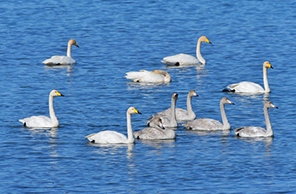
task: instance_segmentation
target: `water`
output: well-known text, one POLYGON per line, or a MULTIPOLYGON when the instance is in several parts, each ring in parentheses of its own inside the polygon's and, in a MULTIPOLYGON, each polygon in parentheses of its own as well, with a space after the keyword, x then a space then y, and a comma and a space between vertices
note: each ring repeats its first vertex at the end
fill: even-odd
POLYGON ((41 1, 30 0, 25 3, 5 1, 0 2, 0 55, 1 59, 0 72, 1 109, 0 152, 1 160, 0 185, 1 193, 190 193, 296 193, 295 115, 294 111, 295 91, 295 65, 296 4, 292 1, 204 1, 188 1, 184 3, 177 1, 57 1, 53 0, 41 1), (170 106, 170 99, 173 92, 179 93, 178 107, 185 107, 187 92, 193 88, 200 96, 193 98, 193 107, 198 117, 207 117, 220 120, 218 104, 220 99, 226 95, 236 106, 226 106, 226 113, 233 128, 252 125, 265 127, 262 106, 263 100, 268 99, 280 108, 270 110, 271 123, 275 134, 274 138, 254 139, 246 139, 236 138, 233 132, 227 133, 215 132, 205 133, 188 131, 178 126, 176 141, 136 141, 135 145, 111 146, 100 146, 89 144, 83 136, 103 130, 115 130, 126 134, 126 123, 125 112, 128 107, 134 106, 144 114, 132 116, 133 130, 144 129, 147 117, 170 106), (228 84, 244 80, 254 81, 262 85, 262 63, 268 59, 275 69, 267 71, 272 92, 268 95, 244 96, 219 92, 228 84), (195 67, 181 68, 167 68, 160 61, 163 57, 180 53, 195 54, 196 41, 200 35, 206 35, 213 45, 202 43, 202 53, 207 62, 207 66, 201 69, 195 67), (56 98, 54 104, 61 126, 57 129, 29 129, 22 127, 18 119, 34 115, 48 115, 48 94, 53 88, 58 90, 66 96, 56 98), (142 70, 166 69, 174 79, 169 85, 145 86, 131 83, 123 77, 127 71, 142 70), (41 62, 50 56, 66 54, 66 43, 73 37, 81 48, 72 48, 72 56, 78 63, 70 68, 55 68, 45 67, 41 62))

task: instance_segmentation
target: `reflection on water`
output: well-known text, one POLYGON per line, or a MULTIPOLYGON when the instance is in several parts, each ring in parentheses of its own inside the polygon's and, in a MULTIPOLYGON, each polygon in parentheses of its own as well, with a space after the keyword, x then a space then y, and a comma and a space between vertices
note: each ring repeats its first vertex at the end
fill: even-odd
POLYGON ((133 82, 129 82, 125 84, 127 84, 127 89, 130 90, 135 90, 144 89, 144 90, 157 88, 158 89, 162 87, 170 86, 170 83, 165 83, 167 84, 161 83, 143 83, 133 82))
POLYGON ((67 69, 67 76, 70 77, 71 75, 71 73, 73 69, 75 66, 75 64, 71 65, 58 65, 50 66, 46 65, 44 66, 46 70, 50 70, 55 71, 62 69, 67 69))
POLYGON ((187 133, 190 134, 196 134, 200 136, 216 135, 223 136, 228 136, 231 131, 229 130, 225 130, 213 131, 209 131, 193 130, 187 130, 187 133))

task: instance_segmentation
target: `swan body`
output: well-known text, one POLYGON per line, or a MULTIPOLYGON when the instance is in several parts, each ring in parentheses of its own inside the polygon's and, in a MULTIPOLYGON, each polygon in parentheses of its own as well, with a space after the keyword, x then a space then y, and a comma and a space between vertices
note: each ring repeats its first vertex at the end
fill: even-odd
POLYGON ((269 62, 267 61, 266 60, 263 64, 263 74, 264 88, 258 84, 257 83, 245 81, 233 84, 228 85, 226 89, 222 90, 224 91, 227 91, 239 93, 259 93, 270 92, 270 90, 267 77, 267 68, 273 68, 269 62))
POLYGON ((166 128, 168 127, 171 128, 177 127, 176 112, 175 113, 176 102, 178 98, 178 94, 177 93, 173 93, 171 101, 171 113, 168 115, 154 115, 148 119, 151 119, 147 122, 148 126, 150 126, 152 122, 153 123, 156 118, 157 120, 159 116, 160 117, 162 121, 163 126, 166 128))
POLYGON ((186 54, 179 54, 171 56, 165 57, 161 62, 169 66, 187 66, 200 64, 204 65, 206 64, 206 60, 202 57, 200 50, 201 44, 201 42, 206 42, 210 44, 212 44, 208 39, 206 36, 201 36, 198 40, 196 50, 196 57, 186 54))
POLYGON ((52 90, 49 95, 49 109, 50 117, 45 116, 41 115, 42 116, 34 116, 22 119, 19 119, 20 123, 21 121, 25 127, 36 128, 48 128, 57 127, 59 126, 59 122, 57 118, 54 110, 53 101, 54 97, 61 96, 65 96, 56 90, 52 90))
POLYGON ((273 136, 273 132, 270 121, 268 110, 270 108, 277 108, 275 109, 279 108, 275 106, 272 102, 268 101, 267 101, 265 102, 264 103, 264 113, 266 125, 266 129, 265 129, 261 127, 249 126, 251 127, 242 127, 235 129, 234 128, 234 132, 237 136, 244 137, 269 137, 273 136))
POLYGON ((68 42, 67 52, 67 56, 52 56, 51 58, 47 59, 42 62, 43 63, 50 66, 57 65, 71 65, 76 63, 76 62, 71 56, 71 49, 72 45, 79 47, 74 39, 70 39, 68 42))
POLYGON ((176 135, 174 130, 168 128, 166 129, 163 127, 161 118, 158 116, 156 117, 150 125, 151 126, 141 130, 134 133, 134 137, 137 139, 156 139, 160 140, 169 139, 175 139, 176 135))
POLYGON ((188 121, 188 122, 182 125, 183 126, 188 129, 195 130, 206 130, 210 131, 215 130, 229 130, 231 127, 226 116, 225 109, 225 104, 230 104, 234 105, 234 103, 230 101, 227 97, 223 97, 220 101, 220 110, 222 119, 222 123, 218 121, 213 119, 205 118, 196 119, 192 121, 188 121))
POLYGON ((98 133, 92 134, 89 135, 84 138, 87 138, 90 142, 94 143, 107 144, 123 144, 134 143, 131 121, 131 115, 135 113, 140 114, 141 114, 136 108, 132 107, 130 107, 127 111, 126 113, 127 117, 127 137, 119 132, 107 130, 108 131, 102 131, 98 133))
MULTIPOLYGON (((196 118, 196 114, 194 113, 192 109, 192 105, 191 100, 192 102, 192 97, 197 96, 198 96, 194 90, 190 90, 187 96, 187 110, 179 108, 176 108, 176 116, 177 122, 182 122, 186 121, 193 120, 196 118)), ((170 108, 166 110, 158 113, 160 115, 169 115, 171 112, 171 108, 170 108)))
POLYGON ((125 77, 128 79, 132 80, 133 82, 150 83, 167 83, 171 82, 171 78, 167 71, 162 70, 158 70, 150 71, 142 70, 138 72, 127 72, 125 77))

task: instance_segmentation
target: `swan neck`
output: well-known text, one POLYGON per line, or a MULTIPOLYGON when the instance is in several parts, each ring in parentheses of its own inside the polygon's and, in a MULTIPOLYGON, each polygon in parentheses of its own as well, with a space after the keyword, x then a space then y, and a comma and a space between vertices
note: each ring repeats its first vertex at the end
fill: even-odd
POLYGON ((265 92, 270 92, 270 91, 267 75, 267 68, 265 67, 263 67, 263 76, 264 86, 265 92))
POLYGON ((268 136, 273 136, 273 132, 270 121, 268 110, 265 106, 264 108, 264 114, 266 125, 266 132, 268 136))
POLYGON ((67 56, 70 57, 71 57, 71 49, 72 45, 69 41, 68 43, 67 52, 67 56))
POLYGON ((170 118, 171 125, 175 125, 177 123, 176 118, 176 99, 172 99, 171 102, 171 120, 170 118))
POLYGON ((194 114, 192 107, 192 96, 188 95, 187 98, 187 110, 189 115, 191 115, 193 113, 194 114))
POLYGON ((220 109, 222 121, 224 129, 230 129, 230 125, 227 118, 225 111, 225 104, 222 102, 220 102, 220 109))
POLYGON ((130 115, 127 111, 126 117, 127 115, 127 130, 128 142, 126 143, 134 143, 133 133, 132 129, 131 118, 131 113, 130 115))
POLYGON ((53 127, 55 127, 59 126, 59 122, 56 116, 54 109, 53 101, 54 97, 51 95, 49 95, 49 112, 53 127))
POLYGON ((201 40, 199 39, 197 43, 196 50, 196 56, 199 61, 203 64, 207 63, 206 62, 204 58, 202 57, 201 52, 201 40))

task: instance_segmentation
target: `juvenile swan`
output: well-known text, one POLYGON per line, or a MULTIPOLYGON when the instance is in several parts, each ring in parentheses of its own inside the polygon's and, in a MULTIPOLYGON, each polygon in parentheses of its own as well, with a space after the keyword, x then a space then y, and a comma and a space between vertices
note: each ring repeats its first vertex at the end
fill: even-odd
POLYGON ((198 40, 196 50, 196 57, 186 54, 179 54, 171 56, 166 57, 160 62, 164 63, 169 66, 187 66, 200 64, 204 65, 206 64, 206 60, 202 57, 200 50, 201 44, 201 42, 206 42, 210 44, 212 44, 208 39, 206 36, 201 36, 198 40))
POLYGON ((50 66, 55 65, 71 65, 76 63, 76 62, 71 56, 71 49, 72 45, 76 45, 74 46, 79 47, 74 39, 71 39, 68 41, 67 56, 52 56, 51 58, 47 59, 42 62, 43 63, 50 66))
POLYGON ((128 79, 132 80, 133 82, 150 83, 167 83, 171 82, 171 76, 166 71, 162 70, 158 70, 150 71, 142 70, 138 72, 127 72, 125 77, 128 79))
POLYGON ((160 117, 156 115, 154 120, 150 123, 150 127, 148 127, 142 130, 135 132, 134 135, 136 139, 156 139, 160 140, 167 139, 175 139, 176 135, 174 130, 168 128, 166 129, 163 127, 161 118, 160 117))
MULTIPOLYGON (((177 122, 181 122, 193 120, 196 118, 196 114, 193 112, 192 105, 192 97, 197 96, 198 96, 194 90, 190 90, 187 96, 187 110, 179 108, 176 108, 176 116, 177 122)), ((170 108, 166 110, 158 113, 160 115, 170 115, 171 111, 171 108, 170 108)))
POLYGON ((263 72, 264 90, 259 84, 252 82, 245 81, 234 84, 232 84, 228 85, 226 89, 222 90, 227 92, 229 91, 232 92, 238 92, 255 93, 259 93, 270 92, 269 83, 268 84, 267 73, 267 68, 273 68, 270 63, 271 62, 265 61, 263 64, 263 72))
POLYGON ((273 132, 270 121, 268 110, 270 108, 276 108, 277 110, 278 106, 277 108, 273 103, 269 101, 265 101, 264 104, 264 113, 266 125, 266 129, 265 129, 261 127, 253 127, 255 126, 247 127, 243 127, 235 129, 234 128, 234 132, 237 136, 244 137, 269 137, 273 136, 273 132))
MULTIPOLYGON (((177 93, 173 93, 171 101, 171 113, 168 115, 159 115, 160 119, 161 118, 163 126, 166 128, 169 127, 177 127, 176 112, 175 113, 176 102, 178 98, 178 94, 177 93)), ((148 119, 150 119, 147 123, 149 127, 155 118, 156 119, 159 117, 156 115, 154 115, 148 119)))
POLYGON ((59 122, 57 118, 54 110, 53 101, 54 97, 59 96, 65 96, 56 90, 52 90, 49 95, 49 110, 50 118, 46 116, 34 116, 22 119, 19 119, 20 123, 21 121, 25 127, 38 128, 48 128, 57 127, 59 126, 59 122))
POLYGON ((234 105, 234 103, 230 101, 227 97, 223 97, 220 101, 220 110, 223 124, 216 120, 207 118, 196 119, 192 121, 188 121, 187 123, 183 124, 184 127, 188 129, 195 130, 229 130, 231 127, 226 116, 225 109, 225 104, 230 104, 234 105))
POLYGON ((132 129, 131 120, 131 115, 135 113, 140 114, 141 114, 136 108, 132 107, 129 107, 126 113, 127 121, 127 137, 124 135, 115 131, 111 131, 107 130, 108 131, 102 131, 98 133, 92 134, 89 135, 84 138, 86 138, 93 143, 110 144, 125 144, 134 143, 133 133, 132 129))

